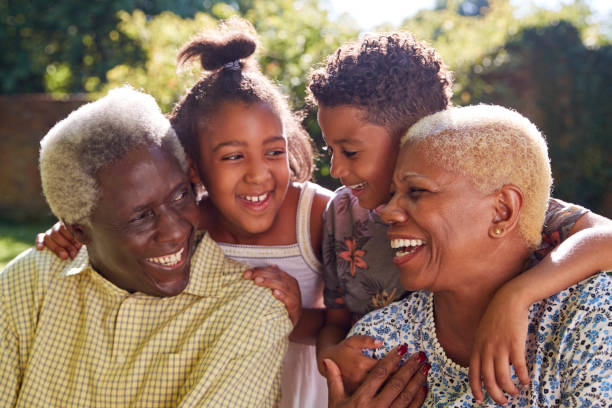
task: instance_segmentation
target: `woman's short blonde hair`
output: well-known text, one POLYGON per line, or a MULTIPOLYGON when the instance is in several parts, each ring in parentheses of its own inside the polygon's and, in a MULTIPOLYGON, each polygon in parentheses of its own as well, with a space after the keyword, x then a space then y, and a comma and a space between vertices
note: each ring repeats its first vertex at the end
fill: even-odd
POLYGON ((138 147, 152 145, 161 146, 177 158, 183 170, 187 170, 186 157, 178 138, 152 96, 137 91, 129 87, 123 87, 110 91, 105 97, 82 106, 54 126, 41 141, 40 157, 39 161, 43 192, 54 215, 63 222, 89 224, 89 218, 99 198, 100 191, 96 176, 100 169, 122 158, 128 152, 138 147))
POLYGON ((500 106, 486 105, 451 108, 425 117, 411 127, 401 140, 401 146, 410 145, 425 153, 429 160, 448 171, 455 172, 471 178, 474 185, 481 192, 492 192, 509 183, 517 187, 523 192, 523 204, 518 223, 520 233, 530 248, 536 247, 541 242, 541 233, 552 183, 552 177, 546 141, 533 123, 515 111, 500 106))

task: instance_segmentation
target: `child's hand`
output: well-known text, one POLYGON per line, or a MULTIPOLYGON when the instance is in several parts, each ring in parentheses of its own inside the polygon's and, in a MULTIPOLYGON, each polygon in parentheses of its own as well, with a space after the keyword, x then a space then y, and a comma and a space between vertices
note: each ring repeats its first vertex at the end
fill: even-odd
POLYGON ((35 241, 36 247, 39 251, 46 247, 61 259, 74 258, 83 244, 77 241, 67 229, 61 221, 59 221, 44 233, 37 234, 35 241))
POLYGON ((377 348, 383 343, 369 336, 356 335, 346 339, 336 345, 326 348, 319 353, 318 358, 319 362, 325 359, 333 360, 340 370, 343 378, 345 390, 350 394, 362 383, 371 369, 377 364, 377 360, 367 357, 362 354, 362 349, 372 349, 377 348))
POLYGON ((493 298, 480 322, 470 360, 469 375, 470 384, 474 398, 478 401, 483 401, 481 376, 488 393, 495 402, 502 405, 506 404, 507 400, 503 392, 513 395, 517 395, 519 391, 511 380, 510 369, 510 364, 512 364, 519 380, 523 386, 529 385, 529 375, 526 367, 525 350, 528 320, 528 305, 524 305, 515 291, 502 287, 493 298))
POLYGON ((271 288, 273 296, 283 302, 288 312, 291 321, 295 327, 300 318, 302 313, 301 300, 301 294, 297 280, 290 275, 278 268, 278 265, 269 265, 271 266, 253 268, 244 272, 243 277, 246 279, 253 280, 256 285, 271 288))

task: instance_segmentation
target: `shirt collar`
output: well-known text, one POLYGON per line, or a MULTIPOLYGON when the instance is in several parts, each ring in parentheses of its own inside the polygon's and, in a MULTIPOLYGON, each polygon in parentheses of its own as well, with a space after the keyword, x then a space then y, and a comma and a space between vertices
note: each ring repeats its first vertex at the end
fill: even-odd
POLYGON ((236 279, 226 279, 235 274, 237 279, 242 279, 242 273, 248 268, 247 265, 229 258, 224 254, 222 250, 206 231, 196 246, 191 262, 191 269, 189 283, 183 292, 198 296, 215 296, 218 292, 222 288, 236 279))

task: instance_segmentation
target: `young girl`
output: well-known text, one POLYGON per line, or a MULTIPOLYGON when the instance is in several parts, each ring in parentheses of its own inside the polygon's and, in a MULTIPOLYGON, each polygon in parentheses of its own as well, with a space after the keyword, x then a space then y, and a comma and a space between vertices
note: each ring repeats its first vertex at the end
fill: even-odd
MULTIPOLYGON (((382 307, 404 296, 386 233, 386 227, 375 209, 390 200, 389 187, 401 136, 408 128, 422 117, 449 107, 452 82, 451 74, 435 51, 409 34, 401 33, 368 35, 357 41, 342 46, 328 58, 326 66, 311 73, 309 88, 312 99, 318 106, 318 120, 332 158, 331 174, 344 184, 330 204, 325 216, 323 244, 326 320, 317 340, 317 356, 320 369, 323 358, 332 359, 339 365, 347 386, 354 387, 362 381, 365 374, 377 362, 362 356, 362 349, 379 347, 373 338, 360 336, 344 339, 354 320, 376 308, 382 307)), ((543 244, 537 252, 542 258, 551 251, 540 264, 520 275, 500 289, 482 319, 474 344, 470 367, 471 386, 476 399, 482 400, 481 375, 491 397, 500 404, 507 402, 502 390, 514 394, 519 392, 510 380, 509 365, 511 361, 523 385, 529 381, 524 355, 527 330, 527 310, 532 303, 549 296, 611 265, 601 248, 612 243, 612 227, 610 221, 579 207, 556 200, 550 200, 543 244)), ((428 192, 415 190, 414 196, 428 192)), ((435 385, 434 377, 427 382, 435 385)))
MULTIPOLYGON (((271 288, 274 296, 284 302, 295 328, 290 336, 290 346, 286 356, 281 387, 281 407, 304 407, 327 406, 326 380, 317 372, 315 352, 315 336, 323 322, 322 282, 320 256, 322 233, 322 214, 332 193, 308 181, 313 170, 313 155, 310 139, 290 110, 286 100, 279 91, 258 69, 252 56, 256 48, 252 27, 243 20, 231 19, 214 32, 205 33, 184 46, 178 54, 179 67, 197 57, 207 72, 176 105, 169 118, 191 160, 190 174, 194 182, 203 181, 206 191, 200 203, 200 229, 207 230, 228 256, 254 267, 268 266, 247 271, 244 278, 253 279, 256 284, 271 288)), ((252 377, 244 381, 258 381, 252 377)))

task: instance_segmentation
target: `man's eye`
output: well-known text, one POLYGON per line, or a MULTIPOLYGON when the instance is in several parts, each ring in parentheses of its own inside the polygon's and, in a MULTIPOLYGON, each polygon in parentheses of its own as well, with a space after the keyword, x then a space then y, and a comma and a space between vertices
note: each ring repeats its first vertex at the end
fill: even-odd
POLYGON ((173 198, 173 201, 177 202, 182 200, 186 198, 189 194, 189 192, 186 188, 185 190, 178 191, 173 198))
POLYGON ((140 213, 133 217, 130 221, 130 223, 135 224, 141 223, 147 220, 153 216, 153 212, 151 211, 146 211, 141 213, 140 213))

